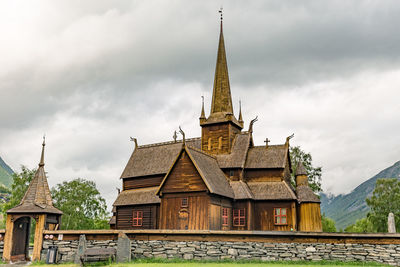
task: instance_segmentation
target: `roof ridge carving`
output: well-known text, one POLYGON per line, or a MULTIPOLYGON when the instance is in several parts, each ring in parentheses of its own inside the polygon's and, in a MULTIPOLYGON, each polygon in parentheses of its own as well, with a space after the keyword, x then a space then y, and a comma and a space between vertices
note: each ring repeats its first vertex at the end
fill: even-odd
MULTIPOLYGON (((172 144, 183 143, 183 140, 178 140, 176 141, 172 141, 160 142, 151 144, 141 145, 138 146, 138 149, 142 148, 155 147, 159 146, 172 144)), ((201 140, 201 137, 196 137, 194 138, 189 138, 185 140, 185 142, 192 141, 201 140)))

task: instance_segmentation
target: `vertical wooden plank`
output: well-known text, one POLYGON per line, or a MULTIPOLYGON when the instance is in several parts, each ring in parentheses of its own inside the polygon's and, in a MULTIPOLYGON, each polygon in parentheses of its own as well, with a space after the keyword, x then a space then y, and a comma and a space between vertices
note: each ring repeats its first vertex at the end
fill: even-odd
POLYGON ((32 261, 39 261, 42 248, 43 240, 43 232, 45 225, 46 214, 40 214, 42 215, 38 215, 38 219, 36 225, 35 232, 34 245, 33 252, 32 261))
POLYGON ((11 257, 12 239, 13 228, 14 224, 12 221, 12 215, 8 214, 7 213, 6 224, 6 230, 4 240, 3 259, 3 260, 7 262, 10 261, 11 257))
POLYGON ((293 231, 296 231, 297 229, 296 220, 297 222, 296 206, 295 202, 292 202, 292 208, 291 206, 292 212, 292 217, 293 231))

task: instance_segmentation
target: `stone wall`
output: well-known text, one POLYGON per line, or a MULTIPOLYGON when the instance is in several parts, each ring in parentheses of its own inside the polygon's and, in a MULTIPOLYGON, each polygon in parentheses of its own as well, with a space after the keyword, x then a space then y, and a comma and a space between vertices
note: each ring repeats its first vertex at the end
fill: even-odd
MULTIPOLYGON (((46 260, 47 251, 50 246, 58 246, 58 256, 57 258, 59 262, 73 262, 75 257, 76 249, 77 251, 79 240, 66 241, 50 240, 45 240, 43 243, 43 247, 41 255, 41 260, 46 260)), ((87 240, 86 243, 87 248, 109 248, 117 246, 117 240, 87 240)))
MULTIPOLYGON (((310 260, 314 261, 323 260, 356 261, 369 261, 385 263, 400 266, 400 245, 357 244, 301 243, 273 243, 251 242, 225 242, 217 241, 213 242, 199 241, 187 241, 183 242, 163 241, 149 241, 131 240, 131 244, 132 258, 149 258, 153 257, 166 258, 178 258, 200 260, 243 259, 268 261, 287 260, 310 260)), ((42 253, 46 255, 48 246, 53 245, 58 246, 59 250, 59 258, 61 262, 73 261, 76 250, 78 246, 78 241, 50 241, 46 240, 43 245, 44 249, 42 253)), ((94 247, 100 248, 103 247, 116 247, 117 240, 97 241, 87 240, 87 248, 94 247)))

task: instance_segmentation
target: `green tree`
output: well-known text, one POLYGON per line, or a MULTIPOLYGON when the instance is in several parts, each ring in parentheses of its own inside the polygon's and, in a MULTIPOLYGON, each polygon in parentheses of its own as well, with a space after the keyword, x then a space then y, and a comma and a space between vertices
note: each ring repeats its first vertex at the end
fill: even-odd
POLYGON ((367 216, 370 221, 378 232, 387 232, 387 223, 388 215, 391 211, 395 217, 396 229, 400 229, 400 181, 395 178, 392 179, 378 179, 372 196, 366 199, 367 204, 371 210, 367 216))
POLYGON ((325 232, 336 232, 337 230, 336 231, 335 221, 330 218, 326 217, 325 214, 323 214, 321 219, 322 221, 322 231, 325 232))
POLYGON ((346 232, 361 233, 369 233, 376 232, 375 228, 372 223, 369 219, 368 217, 364 218, 363 218, 356 221, 356 223, 346 227, 344 231, 346 232))
POLYGON ((101 229, 108 228, 107 217, 107 208, 105 200, 101 196, 98 190, 97 190, 95 182, 82 179, 81 178, 70 181, 66 181, 60 184, 58 184, 51 190, 53 198, 54 205, 62 211, 63 213, 61 229, 101 229))
POLYGON ((312 157, 310 153, 307 153, 302 150, 299 146, 294 146, 296 147, 290 147, 290 156, 292 167, 292 183, 295 184, 295 175, 297 166, 299 162, 302 162, 307 172, 309 183, 310 188, 316 193, 320 192, 322 191, 321 184, 322 171, 322 167, 314 167, 312 164, 312 157))
POLYGON ((36 171, 35 169, 31 170, 24 166, 21 166, 21 172, 19 173, 13 173, 12 175, 13 181, 11 187, 11 194, 10 199, 8 202, 1 205, 1 211, 3 214, 5 219, 5 215, 7 210, 12 208, 19 204, 23 197, 30 183, 34 176, 36 171))

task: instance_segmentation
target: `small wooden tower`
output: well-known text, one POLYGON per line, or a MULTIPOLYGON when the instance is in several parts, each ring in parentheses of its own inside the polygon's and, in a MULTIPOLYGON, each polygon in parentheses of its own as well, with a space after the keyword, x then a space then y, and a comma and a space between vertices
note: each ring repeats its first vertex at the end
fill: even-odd
POLYGON ((43 140, 41 158, 38 168, 24 196, 19 205, 7 211, 6 228, 3 257, 4 261, 22 261, 29 260, 28 250, 29 246, 30 223, 33 218, 36 222, 34 246, 32 259, 33 261, 40 260, 40 255, 42 247, 43 237, 43 229, 53 230, 58 228, 61 221, 62 212, 53 206, 52 200, 44 168, 44 156, 45 140, 43 140))

